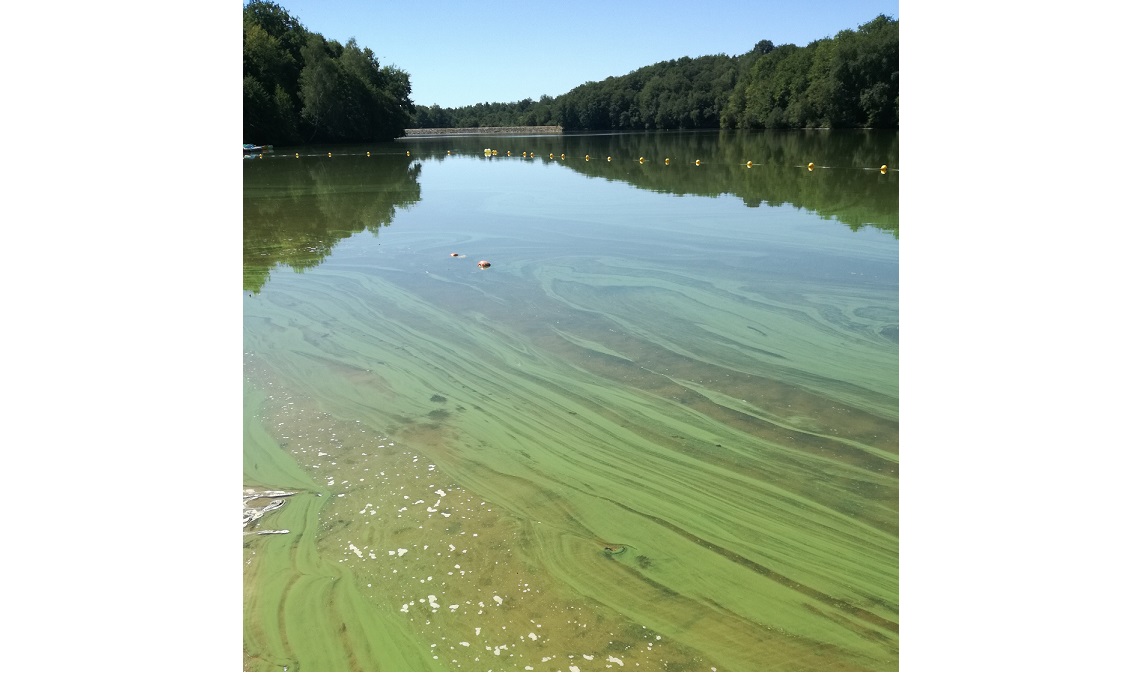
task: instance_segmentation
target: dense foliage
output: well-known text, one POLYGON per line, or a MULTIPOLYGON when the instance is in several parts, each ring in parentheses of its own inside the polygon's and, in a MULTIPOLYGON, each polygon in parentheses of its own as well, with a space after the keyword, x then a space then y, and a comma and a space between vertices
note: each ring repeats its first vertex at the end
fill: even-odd
POLYGON ((567 130, 632 130, 734 128, 744 129, 817 127, 894 129, 898 127, 898 21, 882 15, 855 30, 843 30, 833 38, 820 40, 803 47, 760 41, 750 52, 736 57, 721 55, 677 59, 643 67, 626 75, 586 83, 560 96, 500 104, 487 103, 457 108, 415 105, 414 127, 455 127, 561 125, 567 130))
POLYGON ((562 95, 512 103, 480 103, 454 109, 412 104, 409 74, 393 66, 381 67, 372 49, 360 47, 352 37, 345 45, 309 31, 280 6, 267 0, 250 0, 243 8, 243 68, 244 140, 265 144, 381 141, 401 136, 405 128, 560 125, 569 130, 746 129, 825 127, 829 128, 898 128, 898 21, 882 15, 859 27, 801 47, 761 41, 750 51, 737 57, 718 55, 675 59, 640 68, 626 75, 585 83, 562 95))
POLYGON ((291 144, 307 142, 360 142, 392 139, 401 135, 413 118, 409 74, 393 66, 381 67, 372 49, 359 47, 352 38, 345 45, 309 31, 277 4, 263 0, 252 0, 243 7, 243 70, 244 140, 265 144, 291 144))

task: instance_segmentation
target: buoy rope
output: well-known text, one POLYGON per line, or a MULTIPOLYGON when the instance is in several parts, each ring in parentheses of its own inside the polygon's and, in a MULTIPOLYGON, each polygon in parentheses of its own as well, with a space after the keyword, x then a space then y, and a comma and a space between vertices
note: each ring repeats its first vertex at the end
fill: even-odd
MULTIPOLYGON (((419 158, 423 156, 414 156, 411 151, 397 152, 384 152, 362 151, 353 153, 336 153, 332 152, 303 154, 299 152, 294 152, 293 159, 314 158, 364 157, 404 156, 410 158, 419 158)), ((696 167, 713 166, 754 168, 760 167, 760 163, 750 160, 737 163, 731 163, 698 159, 681 161, 672 157, 665 157, 662 165, 670 167, 674 164, 694 165, 696 167)), ((819 170, 848 170, 877 171, 883 173, 898 172, 899 168, 886 165, 879 167, 867 167, 823 166, 810 162, 805 165, 796 165, 791 167, 811 172, 819 170)), ((517 152, 515 155, 506 150, 503 157, 498 150, 486 149, 483 155, 486 159, 502 157, 515 159, 536 160, 534 152, 517 152)), ((610 155, 596 156, 587 153, 582 162, 594 162, 603 159, 609 163, 620 160, 610 155)), ((627 160, 641 165, 653 164, 650 157, 643 156, 627 160)), ((566 160, 566 153, 562 153, 557 158, 556 151, 547 155, 548 160, 566 160)), ((269 159, 290 158, 289 152, 277 154, 271 151, 269 159)), ((444 152, 446 156, 455 157, 462 154, 453 154, 450 148, 444 152)), ((440 151, 425 155, 437 158, 440 151)), ((255 154, 244 154, 244 158, 253 158, 255 154)), ((265 159, 260 152, 256 158, 265 159)), ((540 160, 545 160, 544 151, 540 160)))

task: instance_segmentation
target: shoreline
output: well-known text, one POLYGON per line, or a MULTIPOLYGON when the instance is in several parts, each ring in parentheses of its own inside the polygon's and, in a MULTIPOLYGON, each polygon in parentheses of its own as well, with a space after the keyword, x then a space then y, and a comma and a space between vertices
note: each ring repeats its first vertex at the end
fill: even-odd
POLYGON ((512 127, 476 127, 454 128, 417 128, 404 130, 404 137, 455 135, 481 135, 485 134, 494 135, 517 134, 544 135, 562 134, 564 129, 560 126, 514 126, 512 127))

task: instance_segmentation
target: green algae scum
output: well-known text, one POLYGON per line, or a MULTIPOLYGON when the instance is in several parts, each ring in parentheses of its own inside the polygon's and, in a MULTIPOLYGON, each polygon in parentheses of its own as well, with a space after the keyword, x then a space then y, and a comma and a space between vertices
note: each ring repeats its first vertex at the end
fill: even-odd
POLYGON ((384 147, 284 150, 244 162, 244 497, 279 491, 243 529, 243 669, 253 671, 888 671, 898 670, 898 262, 897 169, 897 136, 860 133, 420 137, 384 147), (680 163, 639 163, 641 157, 690 159, 680 163))

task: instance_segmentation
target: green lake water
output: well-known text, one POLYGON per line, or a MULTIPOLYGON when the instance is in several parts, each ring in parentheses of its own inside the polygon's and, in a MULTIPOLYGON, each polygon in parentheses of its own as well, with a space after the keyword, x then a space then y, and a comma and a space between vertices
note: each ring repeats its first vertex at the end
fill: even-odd
POLYGON ((898 137, 894 133, 798 131, 415 138, 368 146, 281 149, 244 161, 244 489, 294 491, 285 504, 243 529, 244 670, 830 671, 898 670, 898 137))

